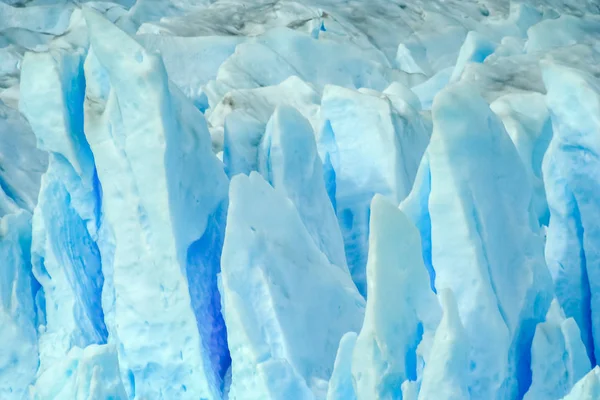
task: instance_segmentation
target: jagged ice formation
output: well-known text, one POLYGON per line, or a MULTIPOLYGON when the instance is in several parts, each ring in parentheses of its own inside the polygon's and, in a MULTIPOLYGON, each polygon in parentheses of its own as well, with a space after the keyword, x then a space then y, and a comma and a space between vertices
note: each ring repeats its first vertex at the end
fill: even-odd
POLYGON ((600 107, 600 4, 595 0, 382 0, 360 1, 338 0, 0 0, 0 400, 81 400, 251 400, 595 400, 600 398, 600 107))

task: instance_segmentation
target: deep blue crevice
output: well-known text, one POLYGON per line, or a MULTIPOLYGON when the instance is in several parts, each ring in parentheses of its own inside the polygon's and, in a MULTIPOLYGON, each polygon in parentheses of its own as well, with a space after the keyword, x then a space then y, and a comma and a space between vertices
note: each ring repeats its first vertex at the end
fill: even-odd
POLYGON ((217 285, 217 275, 220 271, 221 254, 224 238, 226 211, 227 205, 224 201, 217 211, 209 217, 206 229, 202 237, 193 243, 188 249, 186 270, 191 300, 203 346, 210 356, 210 361, 216 376, 222 383, 227 371, 231 364, 231 359, 227 343, 227 335, 225 323, 221 311, 221 300, 217 285))
POLYGON ((413 344, 408 350, 405 360, 406 379, 413 381, 417 381, 417 349, 423 338, 424 330, 423 323, 419 322, 413 344))
POLYGON ((575 220, 577 238, 580 248, 579 247, 581 264, 581 284, 584 322, 584 326, 580 327, 581 330, 586 329, 589 340, 585 344, 592 366, 595 366, 597 362, 595 355, 595 349, 594 338, 592 328, 592 320, 591 299, 592 295, 587 270, 587 262, 584 244, 584 230, 581 218, 581 214, 577 200, 574 195, 572 199, 573 207, 571 211, 574 222, 575 220))
POLYGON ((331 162, 331 157, 329 153, 327 153, 323 165, 323 175, 325 183, 326 190, 331 203, 335 212, 337 213, 336 188, 336 175, 335 171, 331 162))

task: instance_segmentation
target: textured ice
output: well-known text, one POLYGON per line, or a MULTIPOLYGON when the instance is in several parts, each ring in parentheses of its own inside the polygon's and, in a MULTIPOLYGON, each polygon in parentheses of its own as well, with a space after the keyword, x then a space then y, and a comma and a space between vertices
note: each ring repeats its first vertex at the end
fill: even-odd
POLYGON ((563 400, 592 400, 598 398, 600 395, 600 367, 598 365, 575 385, 571 391, 567 396, 563 397, 563 400))
POLYGON ((0 400, 288 399, 293 400, 547 400, 600 398, 598 359, 598 261, 600 89, 600 5, 597 0, 500 1, 496 0, 108 0, 0 0, 0 400))
POLYGON ((103 195, 102 215, 104 227, 100 249, 106 281, 103 291, 103 306, 110 335, 118 339, 119 364, 129 396, 168 398, 219 398, 221 374, 228 363, 223 324, 220 317, 216 275, 218 271, 222 222, 227 192, 227 179, 220 163, 211 152, 209 137, 200 113, 167 79, 164 67, 159 58, 149 54, 131 38, 95 12, 86 11, 93 53, 86 62, 86 134, 95 158, 103 195), (153 273, 144 273, 150 267, 153 273))
POLYGON ((358 399, 390 399, 401 398, 401 385, 405 380, 418 381, 423 364, 429 363, 426 358, 429 354, 433 333, 439 321, 439 306, 435 296, 429 286, 429 279, 421 257, 419 234, 412 222, 393 204, 383 196, 377 194, 373 199, 371 207, 369 246, 369 256, 366 269, 368 290, 368 297, 364 323, 355 344, 352 360, 352 373, 358 399))
POLYGON ((0 171, 0 217, 10 213, 17 212, 20 208, 32 213, 37 201, 41 176, 47 167, 47 155, 36 148, 35 136, 25 118, 19 114, 17 110, 10 108, 0 102, 0 149, 0 163, 2 167, 0 171))
POLYGON ((266 127, 266 131, 259 150, 259 172, 273 187, 282 191, 295 206, 303 222, 305 227, 317 246, 327 257, 332 264, 347 270, 347 266, 342 236, 333 207, 329 199, 324 180, 322 166, 317 150, 314 133, 308 121, 294 108, 287 106, 281 106, 276 109, 266 127))
POLYGON ((528 93, 524 94, 508 94, 501 97, 490 104, 490 108, 501 118, 505 128, 512 140, 527 171, 534 190, 532 204, 541 225, 548 226, 549 212, 542 174, 542 165, 543 159, 553 134, 550 116, 545 101, 545 97, 538 93, 528 93))
POLYGON ((31 389, 29 395, 32 400, 72 399, 76 400, 99 399, 126 400, 127 396, 120 375, 116 350, 110 345, 91 345, 82 349, 78 347, 73 347, 66 356, 37 378, 36 384, 31 389))
POLYGON ((35 377, 39 362, 38 355, 36 308, 34 297, 36 290, 36 285, 31 273, 30 255, 31 231, 31 215, 25 211, 20 211, 16 213, 0 217, 0 255, 2 262, 0 273, 0 344, 0 397, 8 399, 12 398, 20 399, 25 397, 27 387, 35 377))
POLYGON ((570 68, 553 64, 543 64, 543 75, 548 91, 546 101, 551 114, 554 134, 544 160, 543 170, 547 196, 551 214, 547 237, 546 258, 555 283, 555 293, 567 317, 573 317, 582 331, 582 336, 593 365, 600 355, 600 292, 600 260, 597 253, 600 248, 600 233, 595 222, 600 214, 599 184, 600 180, 597 155, 600 151, 600 143, 597 136, 600 125, 600 81, 592 76, 570 68))
POLYGON ((40 372, 44 371, 63 358, 73 346, 85 347, 91 344, 106 343, 107 335, 101 304, 101 294, 103 282, 100 254, 95 241, 99 224, 99 190, 95 173, 94 161, 83 131, 82 109, 85 92, 85 83, 83 75, 83 60, 80 54, 57 50, 50 53, 28 53, 23 61, 20 106, 20 110, 27 118, 37 138, 39 147, 49 153, 48 168, 42 179, 39 197, 33 218, 32 261, 34 274, 44 291, 46 306, 46 322, 40 331, 40 372))
POLYGON ((378 96, 335 86, 326 86, 323 95, 321 109, 324 126, 319 138, 322 159, 329 159, 334 172, 335 204, 339 222, 344 236, 348 264, 353 277, 361 293, 366 293, 365 273, 368 245, 369 210, 372 197, 377 193, 387 196, 391 201, 397 204, 406 197, 412 186, 421 156, 426 148, 430 133, 420 114, 416 113, 400 113, 385 95, 378 96))
POLYGON ((253 172, 248 176, 241 174, 232 179, 230 189, 230 202, 222 260, 221 289, 225 321, 228 327, 228 341, 232 359, 232 383, 228 398, 261 399, 301 399, 324 398, 327 390, 326 383, 330 378, 340 338, 348 331, 359 331, 364 313, 364 302, 347 272, 332 264, 317 246, 305 227, 293 202, 286 198, 283 190, 271 187, 258 173, 253 172))
POLYGON ((527 353, 533 336, 535 323, 543 319, 552 296, 550 277, 544 263, 542 238, 530 207, 532 189, 525 170, 513 145, 502 124, 479 95, 469 86, 455 85, 441 92, 434 101, 433 110, 434 131, 427 153, 428 162, 421 166, 429 170, 429 185, 415 186, 417 190, 429 190, 428 211, 421 218, 430 218, 432 264, 435 271, 435 285, 437 289, 450 288, 455 294, 461 318, 470 343, 469 393, 478 398, 502 398, 515 396, 529 385, 529 357, 527 353))
POLYGON ((439 296, 443 311, 443 316, 436 330, 426 367, 424 371, 418 400, 435 399, 441 398, 451 400, 469 399, 468 385, 469 351, 469 342, 460 318, 455 297, 450 289, 441 289, 439 296))
POLYGON ((337 354, 329 384, 327 394, 327 400, 340 400, 344 399, 351 400, 356 400, 356 395, 352 378, 352 357, 357 337, 356 332, 348 332, 341 338, 337 354))
POLYGON ((524 400, 543 399, 556 399, 561 398, 568 393, 569 389, 590 370, 590 364, 585 347, 581 339, 580 331, 573 318, 566 319, 558 301, 554 300, 543 323, 538 324, 532 345, 532 384, 525 396, 524 400))

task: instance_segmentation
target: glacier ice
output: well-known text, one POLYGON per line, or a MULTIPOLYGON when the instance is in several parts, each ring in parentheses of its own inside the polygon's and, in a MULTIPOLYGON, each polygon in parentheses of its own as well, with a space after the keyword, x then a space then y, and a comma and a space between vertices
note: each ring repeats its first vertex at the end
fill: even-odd
POLYGON ((351 273, 361 293, 366 293, 365 270, 367 258, 369 209, 372 197, 377 193, 387 196, 391 201, 398 203, 406 197, 409 192, 416 175, 420 159, 427 145, 430 133, 427 124, 421 122, 422 116, 418 113, 400 113, 386 96, 376 96, 371 93, 363 93, 336 86, 327 86, 324 91, 321 106, 321 116, 324 122, 318 141, 324 159, 328 157, 335 175, 335 204, 346 247, 346 255, 351 273))
POLYGON ((232 361, 232 382, 228 398, 267 399, 295 398, 300 399, 323 398, 327 388, 323 386, 330 378, 339 341, 346 332, 359 330, 364 314, 364 301, 354 285, 348 272, 330 262, 311 237, 292 201, 286 198, 284 189, 271 187, 256 171, 247 176, 241 173, 232 179, 229 194, 230 201, 222 259, 220 287, 232 361))
POLYGON ((31 215, 26 211, 21 211, 0 217, 0 253, 2 264, 0 279, 0 340, 2 344, 0 351, 0 398, 21 398, 25 397, 27 385, 34 379, 39 363, 37 333, 37 309, 34 297, 36 290, 35 281, 32 277, 29 251, 31 240, 31 215))
POLYGON ((368 291, 368 296, 364 322, 355 344, 352 360, 352 371, 358 399, 388 399, 401 398, 401 385, 405 380, 417 381, 419 373, 429 354, 433 333, 439 321, 439 306, 434 293, 429 288, 429 278, 421 258, 419 232, 409 219, 392 202, 380 195, 376 195, 372 201, 371 208, 368 263, 366 268, 368 291))
POLYGON ((95 158, 103 195, 102 216, 105 227, 100 250, 106 260, 105 278, 111 281, 103 289, 103 307, 106 311, 109 332, 118 340, 119 364, 129 396, 158 396, 162 398, 220 398, 221 371, 228 364, 224 328, 220 313, 216 277, 219 267, 219 243, 226 204, 227 179, 220 163, 211 152, 209 137, 200 113, 167 79, 163 64, 157 57, 147 53, 140 45, 101 16, 87 9, 86 16, 94 58, 86 60, 86 135, 95 158), (150 267, 156 271, 149 274, 142 272, 150 267), (136 138, 144 137, 142 147, 136 138), (121 52, 122 57, 114 57, 115 52, 121 52), (196 204, 192 209, 184 204, 196 204))
POLYGON ((563 397, 563 400, 592 400, 598 398, 600 395, 600 367, 598 365, 575 385, 571 391, 567 396, 563 397))
POLYGON ((48 400, 61 398, 78 400, 93 399, 105 399, 124 400, 128 398, 121 380, 116 349, 109 345, 102 345, 92 344, 83 349, 79 347, 73 347, 66 356, 38 377, 35 386, 31 388, 30 398, 34 400, 48 400))
POLYGON ((532 188, 517 152, 502 124, 472 86, 462 84, 449 87, 438 94, 433 105, 433 133, 427 153, 430 184, 421 187, 429 190, 428 212, 431 223, 431 249, 436 289, 449 288, 455 293, 461 318, 470 343, 469 392, 478 398, 511 397, 528 386, 529 374, 528 350, 534 333, 532 321, 541 322, 552 297, 550 277, 543 258, 543 243, 536 220, 530 209, 532 188), (490 348, 489 341, 493 341, 496 345, 490 348))
POLYGON ((597 168, 597 155, 600 150, 597 135, 599 124, 598 115, 600 108, 600 80, 572 68, 546 62, 542 67, 544 81, 548 89, 546 100, 551 115, 554 134, 544 159, 543 171, 547 196, 551 214, 547 235, 546 258, 555 283, 555 293, 564 310, 567 317, 573 317, 582 331, 582 336, 592 363, 600 357, 600 308, 598 288, 600 275, 598 254, 600 234, 595 223, 600 211, 600 203, 597 197, 600 174, 597 168))
POLYGON ((590 369, 590 364, 585 347, 581 339, 580 331, 573 318, 566 319, 562 310, 557 300, 553 300, 544 322, 537 325, 531 351, 532 359, 532 384, 523 399, 562 398, 577 381, 582 378, 590 369))
POLYGON ((92 344, 106 343, 107 335, 101 303, 101 296, 103 281, 100 254, 95 241, 99 220, 98 188, 93 158, 83 131, 82 107, 85 90, 82 54, 58 50, 39 54, 27 53, 24 59, 21 73, 24 80, 21 86, 20 110, 27 118, 37 138, 39 147, 49 153, 48 169, 42 178, 38 202, 33 215, 32 262, 34 275, 42 287, 46 305, 46 322, 40 331, 40 374, 64 357, 73 346, 85 347, 92 344))
POLYGON ((357 400, 352 378, 352 357, 357 338, 356 332, 348 332, 341 338, 328 387, 326 400, 340 400, 344 399, 351 400, 357 400))
POLYGON ((314 133, 308 121, 294 108, 287 106, 279 106, 274 112, 268 123, 258 154, 259 162, 259 172, 273 187, 282 191, 294 204, 307 230, 320 250, 325 254, 331 263, 346 270, 347 266, 342 236, 333 207, 329 199, 324 180, 321 161, 318 154, 314 133))
POLYGON ((549 212, 542 174, 542 165, 543 159, 553 134, 551 121, 549 112, 545 102, 545 97, 539 93, 516 94, 512 93, 500 97, 490 104, 490 108, 500 117, 507 132, 511 138, 528 173, 534 191, 532 205, 537 214, 540 225, 547 226, 549 221, 549 212))
POLYGON ((600 91, 600 4, 595 0, 538 0, 529 2, 489 0, 199 0, 0 0, 0 399, 5 400, 279 399, 366 400, 546 400, 599 398, 597 236, 600 91))
POLYGON ((440 398, 451 400, 469 399, 468 385, 469 351, 469 342, 461 321, 455 297, 450 289, 441 289, 439 297, 443 312, 443 316, 435 332, 429 358, 423 376, 418 398, 421 400, 440 398))
POLYGON ((40 185, 41 176, 46 169, 48 163, 47 154, 36 148, 35 136, 25 118, 16 110, 0 102, 0 147, 2 151, 0 155, 0 162, 2 166, 0 173, 0 216, 17 212, 22 209, 32 213, 36 203, 40 185))

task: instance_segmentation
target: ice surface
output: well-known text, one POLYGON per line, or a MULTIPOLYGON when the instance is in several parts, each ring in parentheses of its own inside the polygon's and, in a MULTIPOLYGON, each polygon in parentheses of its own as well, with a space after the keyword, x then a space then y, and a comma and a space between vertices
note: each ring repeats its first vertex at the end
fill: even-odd
POLYGON ((347 266, 342 235, 336 217, 335 212, 328 196, 323 178, 322 164, 317 151, 314 133, 308 121, 294 108, 287 106, 280 106, 274 112, 266 127, 266 132, 258 152, 260 174, 275 188, 281 190, 297 209, 306 229, 319 249, 325 254, 331 263, 347 271, 347 266))
POLYGON ((97 399, 105 399, 124 400, 128 398, 120 376, 116 349, 108 345, 91 345, 82 349, 74 346, 65 357, 44 373, 38 377, 36 384, 30 390, 30 399, 35 400, 70 399, 78 400, 97 399))
POLYGON ((525 94, 508 94, 501 97, 490 104, 490 108, 501 118, 505 128, 512 140, 528 173, 534 190, 532 202, 541 225, 548 226, 549 212, 542 174, 542 162, 552 136, 552 127, 549 113, 545 103, 545 97, 537 93, 529 93, 525 94))
POLYGON ((517 152, 502 124, 475 90, 467 85, 455 85, 444 90, 436 97, 433 107, 433 134, 427 153, 430 184, 421 186, 421 190, 430 188, 428 204, 431 224, 432 264, 435 271, 435 284, 437 289, 450 288, 455 294, 461 319, 470 342, 469 392, 478 398, 497 398, 512 397, 528 386, 529 362, 527 352, 534 334, 533 325, 543 319, 552 296, 551 281, 543 258, 543 243, 536 220, 530 209, 532 188, 517 152))
POLYGON ((598 398, 600 395, 600 367, 598 365, 575 385, 571 391, 567 396, 563 397, 563 400, 592 400, 598 398))
POLYGON ((598 398, 598 337, 598 172, 600 96, 600 5, 597 0, 536 0, 531 2, 488 0, 165 0, 0 0, 0 399, 5 400, 211 399, 444 400, 545 400, 598 398))
POLYGON ((26 120, 15 110, 5 105, 0 102, 0 149, 0 163, 2 167, 0 171, 0 216, 15 212, 22 208, 32 213, 37 201, 41 176, 47 167, 47 155, 36 148, 35 136, 26 120))
POLYGON ((253 172, 248 176, 241 174, 232 179, 230 189, 230 202, 222 261, 221 286, 224 314, 228 329, 228 339, 232 360, 232 383, 228 398, 261 399, 302 399, 325 398, 327 387, 320 384, 330 379, 340 338, 347 332, 359 330, 364 316, 364 301, 356 289, 348 273, 331 263, 319 249, 305 227, 293 203, 286 198, 283 190, 271 187, 258 173, 253 172))
POLYGON ((25 397, 28 386, 34 379, 39 364, 38 353, 36 307, 34 297, 37 288, 31 273, 30 251, 31 237, 31 215, 25 211, 18 212, 0 217, 0 258, 2 262, 0 273, 0 344, 0 397, 8 399, 12 398, 19 399, 25 397))
POLYGON ((26 53, 21 74, 24 80, 21 86, 20 110, 28 119, 37 138, 39 147, 50 154, 47 172, 43 175, 38 201, 33 218, 32 262, 34 275, 43 288, 46 305, 46 322, 40 331, 40 373, 49 368, 64 357, 73 346, 85 347, 91 344, 101 344, 106 342, 107 334, 101 303, 101 296, 103 281, 100 253, 95 242, 99 225, 99 189, 95 173, 94 160, 83 131, 82 107, 85 90, 82 55, 58 50, 51 53, 26 53))
POLYGON ((566 319, 558 301, 554 299, 547 314, 545 322, 538 324, 532 345, 532 384, 523 400, 544 399, 558 399, 567 394, 570 388, 590 370, 590 364, 585 347, 581 339, 580 331, 573 318, 566 319))
POLYGON ((326 400, 356 400, 356 395, 352 378, 352 357, 357 337, 356 332, 347 332, 341 339, 329 384, 326 400))
POLYGON ((428 361, 424 370, 422 383, 418 398, 423 400, 441 398, 451 400, 458 400, 470 398, 467 385, 468 377, 469 344, 467 336, 461 321, 455 297, 450 289, 442 289, 439 296, 443 311, 443 316, 436 330, 428 361))
POLYGON ((567 317, 573 317, 581 330, 583 338, 593 365, 600 355, 600 292, 600 261, 598 254, 600 243, 600 233, 595 222, 599 218, 600 208, 599 189, 600 173, 597 167, 598 161, 596 156, 600 150, 597 134, 600 126, 600 81, 592 76, 568 67, 548 63, 543 65, 543 75, 548 91, 546 101, 551 114, 554 135, 544 159, 543 171, 547 196, 551 214, 547 237, 546 258, 555 283, 555 293, 567 317))
POLYGON ((368 297, 364 323, 355 344, 352 361, 352 371, 358 399, 390 399, 401 398, 401 385, 406 380, 416 381, 428 356, 434 331, 439 321, 439 306, 434 294, 429 288, 429 279, 421 257, 419 234, 412 222, 393 204, 383 196, 377 194, 372 200, 370 221, 369 254, 366 271, 367 275, 368 297))
POLYGON ((329 157, 335 176, 335 201, 338 218, 344 237, 349 268, 361 293, 366 293, 365 273, 368 245, 369 210, 372 197, 377 193, 384 195, 397 204, 407 196, 413 183, 421 156, 426 148, 430 134, 419 113, 400 113, 386 97, 363 93, 336 86, 326 86, 323 95, 321 109, 321 116, 324 121, 324 127, 320 133, 319 142, 323 159, 329 157))
POLYGON ((95 158, 103 195, 103 221, 106 225, 100 250, 103 255, 105 276, 110 282, 104 286, 103 301, 109 331, 118 341, 119 362, 129 396, 169 398, 219 398, 221 378, 228 358, 216 284, 219 261, 222 217, 226 207, 227 179, 220 163, 211 152, 210 141, 202 116, 167 79, 162 62, 97 13, 85 10, 94 57, 86 61, 86 134, 95 158))

